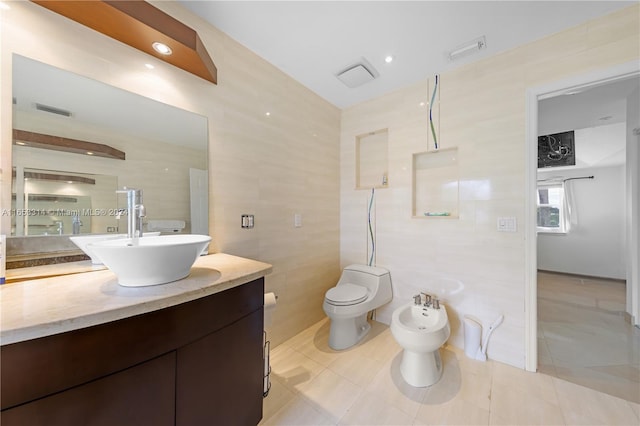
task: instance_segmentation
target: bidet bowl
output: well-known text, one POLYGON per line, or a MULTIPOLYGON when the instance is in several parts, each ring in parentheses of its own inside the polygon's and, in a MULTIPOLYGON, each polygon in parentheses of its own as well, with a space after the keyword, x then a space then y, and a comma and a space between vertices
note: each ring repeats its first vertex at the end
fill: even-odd
POLYGON ((134 239, 129 238, 109 240, 90 244, 90 248, 109 269, 117 275, 119 285, 130 287, 146 286, 163 284, 181 279, 189 275, 192 265, 212 239, 204 235, 181 234, 179 235, 153 236, 134 239))
POLYGON ((439 310, 432 307, 426 307, 409 303, 398 308, 392 313, 391 330, 392 334, 400 346, 408 350, 416 352, 430 352, 435 351, 446 342, 450 335, 450 327, 446 310, 442 303, 439 310))
MULTIPOLYGON (((102 263, 92 249, 91 244, 103 241, 127 238, 127 234, 116 234, 110 233, 108 234, 94 234, 74 235, 69 237, 70 240, 83 251, 86 255, 90 257, 92 264, 101 265, 102 263)), ((144 233, 143 237, 156 236, 160 235, 160 232, 150 232, 144 233)))

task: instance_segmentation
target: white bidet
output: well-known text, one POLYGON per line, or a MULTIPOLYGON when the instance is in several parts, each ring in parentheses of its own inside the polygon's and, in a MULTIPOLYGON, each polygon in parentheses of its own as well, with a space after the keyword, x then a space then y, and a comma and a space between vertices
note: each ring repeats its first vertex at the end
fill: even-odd
POLYGON ((442 304, 437 308, 420 304, 409 303, 398 308, 393 312, 391 324, 391 332, 397 342, 404 349, 400 369, 402 375, 405 381, 412 386, 419 387, 424 387, 433 385, 441 378, 443 366, 438 349, 446 342, 450 335, 450 327, 446 310, 442 304))

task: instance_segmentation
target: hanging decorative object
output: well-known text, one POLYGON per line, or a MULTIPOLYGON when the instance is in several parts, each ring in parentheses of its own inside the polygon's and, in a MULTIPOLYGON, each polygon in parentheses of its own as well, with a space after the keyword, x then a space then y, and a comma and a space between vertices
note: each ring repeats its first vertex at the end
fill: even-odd
POLYGON ((573 166, 576 164, 575 149, 575 142, 574 131, 569 131, 565 132, 539 136, 538 139, 538 168, 554 167, 561 166, 573 166))
MULTIPOLYGON (((434 143, 435 150, 439 149, 439 146, 437 134, 434 123, 433 113, 436 97, 439 93, 439 76, 437 73, 435 76, 435 81, 432 94, 431 99, 429 106, 429 122, 430 128, 434 143)), ((439 95, 438 97, 438 106, 437 104, 438 119, 439 121, 439 95)))
POLYGON ((374 256, 375 252, 375 236, 373 231, 371 214, 374 201, 375 193, 375 188, 371 188, 371 197, 369 201, 368 214, 368 229, 369 233, 368 240, 370 236, 371 246, 371 250, 368 265, 371 266, 373 265, 374 256))

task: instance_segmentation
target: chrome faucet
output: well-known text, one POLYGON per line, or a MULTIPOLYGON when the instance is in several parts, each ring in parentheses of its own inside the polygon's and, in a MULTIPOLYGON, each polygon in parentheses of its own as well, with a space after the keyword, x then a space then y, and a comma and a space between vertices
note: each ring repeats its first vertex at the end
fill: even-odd
POLYGON ((422 293, 420 294, 424 296, 424 306, 427 307, 431 306, 432 302, 432 297, 430 294, 424 293, 422 293))
POLYGON ((77 235, 80 234, 80 227, 82 226, 82 222, 79 217, 80 216, 74 215, 72 219, 72 233, 73 235, 77 235))
POLYGON ((142 202, 142 189, 125 188, 122 190, 117 190, 116 193, 123 193, 127 194, 127 210, 128 216, 127 237, 132 238, 143 237, 143 219, 146 215, 146 210, 142 202))

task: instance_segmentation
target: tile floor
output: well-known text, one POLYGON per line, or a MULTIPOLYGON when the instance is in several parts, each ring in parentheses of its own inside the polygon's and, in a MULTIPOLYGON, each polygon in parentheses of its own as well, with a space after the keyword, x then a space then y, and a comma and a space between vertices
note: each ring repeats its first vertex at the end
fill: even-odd
POLYGON ((640 404, 640 329, 630 325, 624 318, 626 291, 624 282, 544 272, 538 272, 538 355, 539 371, 593 389, 640 404))
POLYGON ((328 347, 329 322, 326 318, 273 349, 271 355, 272 375, 272 388, 264 403, 264 414, 261 425, 523 425, 561 425, 568 424, 621 425, 638 425, 640 421, 640 405, 541 373, 531 373, 491 360, 484 362, 467 359, 462 350, 448 345, 441 349, 444 365, 443 377, 438 383, 428 388, 414 388, 406 384, 401 377, 399 367, 402 351, 385 325, 373 321, 371 332, 359 345, 337 353, 328 347))

